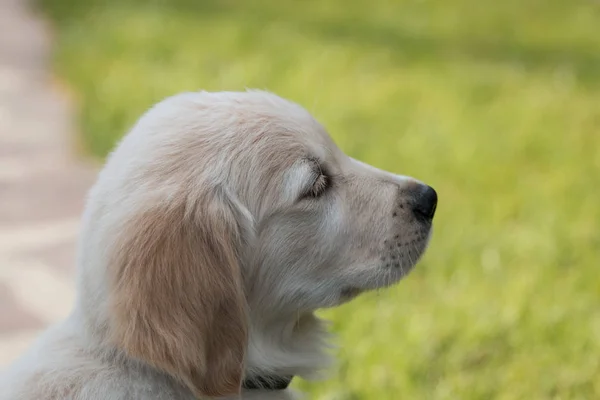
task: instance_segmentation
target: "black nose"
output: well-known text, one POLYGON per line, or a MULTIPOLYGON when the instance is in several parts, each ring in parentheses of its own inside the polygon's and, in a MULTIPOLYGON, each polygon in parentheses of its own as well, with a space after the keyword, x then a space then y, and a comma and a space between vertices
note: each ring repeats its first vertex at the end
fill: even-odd
POLYGON ((431 187, 427 185, 419 185, 421 189, 415 191, 413 203, 413 211, 418 217, 423 218, 429 220, 433 219, 436 209, 438 197, 436 191, 431 187))

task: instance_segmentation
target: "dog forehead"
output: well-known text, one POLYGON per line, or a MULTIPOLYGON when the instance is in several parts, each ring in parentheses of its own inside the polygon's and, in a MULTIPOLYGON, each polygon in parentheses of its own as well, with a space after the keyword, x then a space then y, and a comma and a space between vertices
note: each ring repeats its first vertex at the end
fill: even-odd
POLYGON ((313 157, 323 160, 332 159, 331 155, 339 153, 337 148, 322 125, 303 107, 293 102, 273 94, 261 91, 248 91, 246 92, 206 92, 184 93, 166 100, 149 113, 149 117, 143 125, 150 126, 150 130, 163 132, 155 137, 162 149, 172 158, 173 146, 183 159, 190 161, 195 165, 202 165, 210 160, 210 166, 236 165, 249 167, 248 163, 253 164, 253 171, 257 167, 256 163, 261 162, 269 168, 288 169, 297 159, 305 157, 313 157), (170 137, 168 141, 163 140, 165 135, 170 137))
POLYGON ((285 152, 290 156, 310 156, 323 158, 337 148, 325 129, 307 110, 295 103, 272 94, 261 92, 249 92, 242 95, 229 111, 237 115, 233 117, 238 128, 236 133, 250 140, 245 140, 238 142, 243 146, 250 145, 243 150, 253 151, 252 147, 258 146, 267 153, 278 152, 285 152))

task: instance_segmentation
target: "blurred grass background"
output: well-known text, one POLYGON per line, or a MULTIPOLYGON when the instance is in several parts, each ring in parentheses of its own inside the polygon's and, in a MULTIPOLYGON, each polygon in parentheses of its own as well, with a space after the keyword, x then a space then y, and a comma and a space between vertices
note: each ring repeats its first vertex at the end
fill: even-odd
POLYGON ((305 105, 327 128, 346 153, 382 168, 424 179, 439 191, 440 203, 432 245, 421 265, 397 287, 368 295, 338 309, 326 312, 339 336, 339 362, 328 381, 314 383, 296 382, 313 399, 331 400, 388 399, 599 399, 600 389, 600 3, 589 0, 307 0, 303 1, 101 0, 37 0, 43 11, 55 21, 56 37, 55 69, 77 96, 82 141, 87 152, 101 159, 147 107, 168 95, 187 90, 242 90, 247 87, 268 89, 305 105))

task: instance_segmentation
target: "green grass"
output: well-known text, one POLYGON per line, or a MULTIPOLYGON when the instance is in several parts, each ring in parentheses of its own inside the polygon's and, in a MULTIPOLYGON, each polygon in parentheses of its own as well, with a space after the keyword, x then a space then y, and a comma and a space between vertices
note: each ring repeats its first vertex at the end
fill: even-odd
POLYGON ((77 96, 83 143, 90 153, 101 158, 144 110, 164 96, 188 89, 231 90, 249 87, 265 88, 303 104, 326 125, 341 148, 349 154, 384 169, 419 177, 434 186, 441 195, 436 227, 429 253, 412 275, 395 288, 368 295, 328 313, 339 336, 339 363, 328 380, 316 383, 297 382, 311 399, 333 400, 388 399, 600 399, 600 3, 589 0, 507 0, 301 1, 99 0, 40 0, 42 8, 54 21, 57 29, 55 67, 77 96))

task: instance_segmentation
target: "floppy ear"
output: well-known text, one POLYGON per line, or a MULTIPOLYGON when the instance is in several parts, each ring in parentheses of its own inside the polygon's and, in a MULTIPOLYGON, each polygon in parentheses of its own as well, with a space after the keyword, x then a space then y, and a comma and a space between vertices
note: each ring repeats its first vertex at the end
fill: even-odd
POLYGON ((234 212, 217 193, 213 198, 190 205, 188 196, 150 207, 128 218, 116 242, 118 248, 113 255, 111 266, 112 287, 111 300, 111 337, 128 355, 141 360, 173 376, 185 385, 197 396, 222 396, 240 393, 247 339, 246 305, 236 251, 239 244, 239 230, 234 212))

